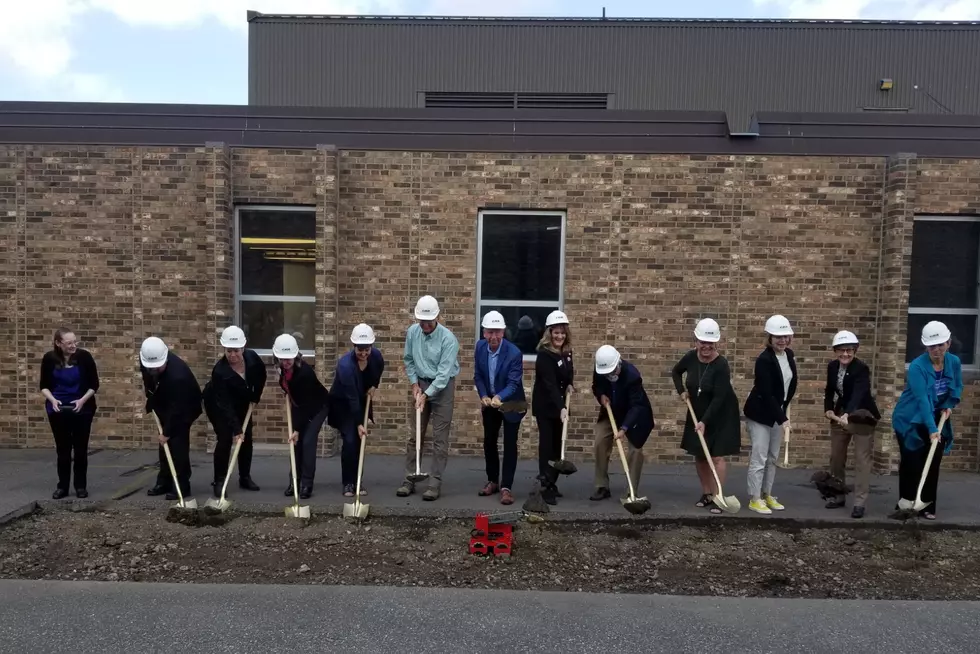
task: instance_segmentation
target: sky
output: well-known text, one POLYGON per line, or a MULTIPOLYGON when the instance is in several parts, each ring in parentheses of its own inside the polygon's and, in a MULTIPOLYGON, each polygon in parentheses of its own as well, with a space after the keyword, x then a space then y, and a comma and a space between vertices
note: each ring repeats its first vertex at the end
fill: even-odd
POLYGON ((604 6, 608 17, 765 18, 949 20, 980 20, 980 0, 688 0, 676 3, 659 0, 107 0, 0 0, 0 100, 225 104, 247 104, 247 10, 284 14, 534 16, 600 16, 604 6))

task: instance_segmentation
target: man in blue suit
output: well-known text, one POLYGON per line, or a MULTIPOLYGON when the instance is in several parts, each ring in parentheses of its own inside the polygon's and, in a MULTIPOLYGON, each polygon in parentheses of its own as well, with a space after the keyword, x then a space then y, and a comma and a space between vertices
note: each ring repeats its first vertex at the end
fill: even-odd
POLYGON ((505 403, 527 403, 523 383, 523 357, 519 348, 504 338, 505 322, 503 317, 498 311, 489 311, 482 320, 483 338, 476 343, 475 351, 474 382, 482 404, 481 410, 484 429, 484 449, 488 482, 478 494, 482 497, 501 492, 501 504, 510 505, 514 500, 511 488, 513 483, 518 457, 517 441, 520 424, 527 410, 501 412, 500 407, 505 403), (502 477, 497 443, 501 426, 504 432, 504 448, 502 477))

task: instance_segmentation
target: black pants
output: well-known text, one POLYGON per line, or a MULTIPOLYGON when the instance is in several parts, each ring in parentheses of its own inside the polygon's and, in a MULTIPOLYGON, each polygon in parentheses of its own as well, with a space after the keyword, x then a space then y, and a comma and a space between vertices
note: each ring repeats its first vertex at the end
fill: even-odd
MULTIPOLYGON (((234 434, 220 434, 216 432, 216 443, 213 455, 214 483, 219 485, 223 484, 230 462, 230 458, 234 445, 234 434)), ((241 479, 249 478, 253 454, 252 424, 251 420, 244 434, 244 440, 239 450, 237 462, 239 477, 241 479)))
MULTIPOLYGON (((168 438, 168 445, 181 492, 185 496, 190 494, 190 485, 191 469, 189 451, 190 424, 176 426, 165 429, 164 433, 168 438)), ((157 479, 157 485, 175 492, 172 476, 162 443, 158 448, 160 468, 157 479)))
POLYGON ((72 463, 74 458, 75 489, 87 489, 88 448, 93 418, 92 412, 76 413, 67 409, 56 413, 49 414, 49 421, 56 444, 58 488, 68 491, 72 472, 72 463))
POLYGON ((562 428, 563 424, 560 418, 546 418, 536 417, 539 433, 539 478, 552 486, 556 484, 559 473, 549 465, 549 461, 556 460, 560 457, 562 428))
POLYGON ((361 440, 358 434, 358 423, 353 423, 338 431, 342 440, 341 458, 342 478, 342 482, 343 486, 356 484, 357 469, 360 455, 361 440))
MULTIPOLYGON (((312 488, 315 475, 318 437, 323 424, 328 414, 328 406, 324 408, 310 420, 301 425, 297 423, 294 407, 294 431, 299 431, 299 438, 295 446, 296 467, 300 488, 312 488)), ((289 476, 289 484, 292 485, 292 474, 290 469, 289 476)))
POLYGON ((482 413, 482 419, 484 431, 483 447, 485 458, 487 478, 490 482, 498 483, 501 488, 512 489, 516 469, 518 454, 518 448, 517 444, 520 422, 505 421, 502 412, 492 408, 483 408, 482 413), (503 473, 501 478, 501 465, 498 447, 499 434, 501 426, 503 426, 504 449, 503 454, 503 473))
MULTIPOLYGON (((920 425, 918 429, 919 436, 928 444, 916 450, 909 450, 904 447, 902 440, 898 439, 900 449, 899 480, 900 497, 913 502, 917 495, 918 487, 931 444, 931 440, 927 429, 920 425)), ((922 491, 922 501, 931 504, 924 510, 936 515, 939 470, 943 454, 944 443, 940 442, 935 451, 922 491)))

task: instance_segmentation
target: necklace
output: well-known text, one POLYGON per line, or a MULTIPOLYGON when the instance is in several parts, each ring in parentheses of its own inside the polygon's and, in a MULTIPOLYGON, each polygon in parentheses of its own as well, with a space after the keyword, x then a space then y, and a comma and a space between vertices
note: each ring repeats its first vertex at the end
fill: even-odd
POLYGON ((697 397, 699 397, 702 389, 702 380, 703 376, 707 371, 713 361, 704 364, 704 368, 702 372, 701 361, 698 361, 698 382, 697 397))

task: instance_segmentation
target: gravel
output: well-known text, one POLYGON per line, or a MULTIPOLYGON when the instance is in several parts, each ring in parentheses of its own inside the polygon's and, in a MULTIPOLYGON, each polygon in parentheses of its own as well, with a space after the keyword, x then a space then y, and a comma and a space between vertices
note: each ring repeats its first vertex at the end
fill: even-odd
POLYGON ((136 509, 110 512, 45 511, 0 528, 0 578, 211 583, 273 583, 449 587, 767 597, 843 598, 855 599, 980 600, 980 533, 965 530, 852 528, 799 528, 759 527, 722 519, 703 527, 643 523, 561 522, 521 523, 516 527, 513 557, 508 560, 481 557, 467 553, 473 520, 375 517, 364 523, 349 522, 340 517, 318 516, 310 521, 227 512, 209 525, 191 521, 195 526, 168 521, 157 511, 136 509))

